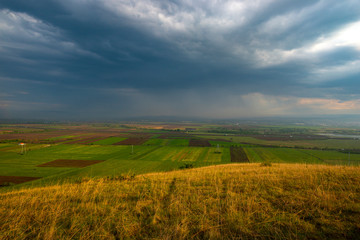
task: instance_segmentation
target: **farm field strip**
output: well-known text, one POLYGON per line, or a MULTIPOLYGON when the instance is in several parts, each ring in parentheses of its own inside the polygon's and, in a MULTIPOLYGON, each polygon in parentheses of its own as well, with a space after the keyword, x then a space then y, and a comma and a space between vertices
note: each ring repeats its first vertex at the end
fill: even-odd
POLYGON ((262 161, 282 162, 283 160, 275 155, 271 150, 263 148, 257 148, 256 150, 261 158, 264 160, 262 161))
POLYGON ((6 148, 12 146, 11 144, 0 144, 0 151, 4 148, 6 148))
POLYGON ((141 145, 147 141, 148 139, 148 137, 144 138, 146 137, 130 137, 126 139, 113 144, 114 145, 141 145))
POLYGON ((66 172, 67 171, 71 169, 69 168, 39 168, 34 165, 22 165, 20 168, 19 165, 12 165, 0 164, 0 169, 1 175, 6 176, 18 176, 39 177, 50 177, 60 173, 66 172))
POLYGON ((323 163, 332 164, 349 164, 349 156, 350 158, 350 165, 360 165, 360 154, 349 154, 343 153, 336 151, 330 150, 312 150, 302 149, 280 148, 268 148, 254 147, 253 149, 263 160, 266 159, 273 162, 277 162, 289 163, 294 162, 294 163, 298 162, 303 163, 316 163, 325 164, 323 163))
POLYGON ((189 144, 189 139, 168 139, 168 141, 167 145, 170 146, 188 146, 189 144))
POLYGON ((135 160, 140 160, 146 158, 146 156, 156 151, 161 148, 161 146, 157 146, 155 147, 154 147, 146 151, 136 155, 134 155, 134 157, 131 158, 135 160))
POLYGON ((215 148, 211 148, 193 147, 192 148, 186 147, 182 147, 176 146, 178 147, 168 146, 159 146, 154 148, 154 147, 146 152, 142 153, 140 158, 135 156, 134 158, 146 161, 167 161, 176 162, 187 161, 200 163, 201 162, 207 161, 211 162, 210 158, 215 156, 214 162, 221 162, 222 157, 222 153, 218 154, 213 154, 215 148))
POLYGON ((348 139, 335 139, 313 140, 303 140, 281 141, 269 141, 247 136, 223 136, 224 139, 232 140, 234 143, 255 144, 284 147, 292 147, 315 148, 320 148, 327 149, 325 148, 340 149, 360 149, 360 140, 348 139))
POLYGON ((312 154, 314 156, 319 158, 323 160, 348 160, 348 159, 350 155, 350 159, 360 161, 360 154, 352 154, 344 153, 336 151, 322 150, 301 150, 301 151, 312 154))
POLYGON ((218 150, 217 148, 207 148, 205 151, 206 154, 205 155, 203 161, 206 162, 214 163, 218 163, 222 162, 223 149, 219 147, 219 152, 217 152, 218 150))
POLYGON ((53 132, 39 132, 21 133, 1 134, 0 135, 0 141, 13 140, 29 142, 38 142, 41 140, 45 140, 51 138, 69 134, 69 132, 55 131, 53 132))
POLYGON ((255 150, 255 148, 247 147, 245 148, 244 149, 244 150, 247 156, 248 156, 249 162, 254 163, 258 162, 262 162, 263 160, 255 150))
POLYGON ((95 155, 102 154, 110 154, 118 151, 122 149, 124 148, 122 146, 118 146, 108 145, 110 146, 104 145, 105 146, 99 145, 68 145, 68 147, 63 147, 67 145, 59 145, 52 149, 54 153, 61 154, 91 154, 95 155))
POLYGON ((41 178, 38 177, 34 177, 18 176, 1 176, 0 174, 0 188, 3 184, 8 183, 18 184, 30 181, 33 181, 41 178))
POLYGON ((290 162, 314 163, 322 163, 324 162, 320 160, 322 159, 318 159, 308 154, 307 154, 300 149, 279 148, 271 148, 271 150, 270 151, 275 155, 283 161, 280 162, 287 163, 285 162, 292 163, 290 162))
POLYGON ((209 140, 209 142, 211 145, 212 146, 216 147, 218 145, 221 147, 228 147, 236 145, 240 145, 240 144, 232 142, 228 141, 230 142, 219 141, 215 140, 209 140))
MULTIPOLYGON (((87 133, 61 132, 62 135, 52 136, 52 140, 70 140, 68 138, 79 137, 66 142, 57 144, 27 144, 28 153, 21 155, 21 147, 14 143, 0 143, 0 172, 7 176, 17 176, 42 177, 42 179, 33 182, 45 182, 50 179, 74 178, 81 176, 93 176, 125 173, 129 171, 140 173, 178 169, 186 163, 191 163, 195 167, 221 163, 231 163, 230 146, 235 145, 242 146, 250 162, 261 162, 268 161, 276 163, 307 163, 338 164, 347 165, 349 154, 335 151, 322 150, 311 150, 295 148, 266 147, 243 144, 235 141, 242 137, 205 134, 195 145, 200 143, 200 146, 188 146, 193 144, 191 138, 198 138, 196 134, 160 134, 155 132, 147 134, 128 131, 127 133, 123 132, 113 133, 115 132, 97 133, 93 132, 87 133), (63 168, 55 167, 35 167, 58 159, 75 160, 106 160, 100 164, 92 165, 87 168, 75 169, 69 166, 63 168), (126 142, 129 138, 133 142, 126 145, 117 144, 126 142), (221 153, 215 153, 218 143, 221 153), (87 142, 92 144, 83 145, 87 142), (73 142, 79 141, 77 145, 73 142)), ((360 154, 350 154, 351 165, 360 165, 360 154)), ((326 140, 310 140, 319 142, 332 141, 334 144, 342 140, 330 139, 326 140)), ((256 139, 256 141, 263 141, 269 145, 270 141, 256 139)), ((290 144, 296 144, 301 141, 295 141, 290 144)), ((360 141, 349 140, 355 142, 360 143, 360 141)), ((344 140, 343 144, 348 141, 344 140)))
POLYGON ((205 139, 190 139, 189 144, 189 146, 194 147, 209 147, 212 145, 205 139))
POLYGON ((248 156, 247 155, 243 148, 240 146, 234 147, 236 146, 231 146, 230 148, 231 162, 240 162, 244 163, 249 162, 248 156))
MULTIPOLYGON (((10 153, 14 153, 18 154, 22 152, 22 147, 17 144, 12 144, 0 149, 1 154, 2 153, 6 152, 10 153)), ((31 151, 38 150, 43 148, 47 148, 51 145, 47 144, 27 144, 24 149, 25 152, 25 149, 28 154, 31 151)))
POLYGON ((89 136, 91 137, 87 137, 74 140, 64 142, 64 144, 86 144, 101 140, 107 138, 107 136, 89 136))
POLYGON ((46 139, 47 140, 60 140, 64 139, 75 138, 81 135, 81 134, 77 135, 66 135, 54 137, 46 139))
POLYGON ((103 160, 76 160, 62 159, 58 159, 53 161, 52 161, 44 163, 44 164, 37 165, 37 167, 80 167, 80 168, 89 166, 95 164, 100 163, 105 161, 103 160))
POLYGON ((253 154, 252 158, 250 154, 250 159, 254 162, 260 162, 264 161, 281 163, 282 162, 310 162, 311 158, 311 157, 307 155, 292 149, 288 152, 289 149, 266 148, 258 147, 254 147, 250 153, 251 154, 252 153, 253 154))
POLYGON ((175 159, 173 158, 172 160, 176 161, 177 158, 178 160, 179 161, 184 161, 193 162, 198 161, 202 152, 207 150, 208 149, 196 148, 186 148, 181 151, 181 152, 176 155, 175 159))
POLYGON ((187 139, 193 137, 193 136, 189 134, 179 133, 171 133, 173 134, 167 133, 169 134, 163 134, 157 137, 160 139, 187 139))
POLYGON ((152 138, 148 140, 144 143, 141 145, 147 145, 145 146, 152 145, 156 145, 165 146, 168 142, 170 140, 166 139, 160 139, 152 138))
POLYGON ((118 142, 122 141, 126 139, 125 137, 108 137, 110 138, 106 138, 98 141, 96 141, 91 144, 98 145, 111 145, 118 142))

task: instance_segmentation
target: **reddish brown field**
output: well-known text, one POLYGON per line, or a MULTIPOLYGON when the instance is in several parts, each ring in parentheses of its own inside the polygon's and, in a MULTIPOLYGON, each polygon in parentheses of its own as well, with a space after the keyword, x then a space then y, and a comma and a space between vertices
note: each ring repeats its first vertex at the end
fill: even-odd
POLYGON ((102 162, 104 162, 104 160, 71 160, 63 159, 60 159, 56 160, 39 165, 36 167, 76 167, 80 168, 88 166, 102 162))
POLYGON ((53 132, 49 132, 29 133, 22 133, 4 134, 0 134, 0 142, 6 140, 15 140, 24 141, 28 143, 39 143, 45 140, 46 139, 67 135, 74 135, 79 134, 78 132, 60 131, 55 131, 53 132))
POLYGON ((231 146, 230 148, 231 162, 243 162, 241 163, 249 162, 249 160, 243 148, 241 147, 237 147, 231 146))
POLYGON ((189 146, 198 147, 209 147, 212 145, 207 141, 209 140, 201 139, 190 139, 189 144, 189 146))
POLYGON ((31 181, 38 179, 41 179, 38 177, 33 177, 17 176, 0 176, 0 186, 6 184, 4 183, 9 183, 18 184, 26 182, 31 181))
POLYGON ((119 136, 117 134, 109 133, 95 133, 97 134, 92 134, 80 136, 78 138, 71 141, 66 142, 65 144, 88 144, 94 142, 111 137, 115 136, 119 136))
POLYGON ((131 137, 129 138, 124 140, 113 144, 114 145, 140 145, 146 142, 149 138, 147 137, 131 137))
POLYGON ((134 129, 138 128, 145 129, 158 129, 175 130, 177 129, 184 130, 187 128, 193 128, 197 127, 202 126, 201 124, 197 124, 193 123, 187 124, 186 123, 182 124, 176 124, 166 123, 168 124, 160 123, 143 124, 139 123, 141 124, 125 124, 129 127, 133 127, 134 129))
POLYGON ((213 138, 215 139, 208 139, 208 141, 215 141, 228 142, 233 142, 231 140, 218 138, 213 138))
POLYGON ((163 134, 158 137, 160 139, 187 139, 192 137, 191 135, 182 133, 171 133, 167 134, 163 134))
POLYGON ((107 136, 100 137, 98 136, 93 136, 91 137, 83 138, 67 142, 64 144, 87 144, 98 141, 109 137, 107 136))

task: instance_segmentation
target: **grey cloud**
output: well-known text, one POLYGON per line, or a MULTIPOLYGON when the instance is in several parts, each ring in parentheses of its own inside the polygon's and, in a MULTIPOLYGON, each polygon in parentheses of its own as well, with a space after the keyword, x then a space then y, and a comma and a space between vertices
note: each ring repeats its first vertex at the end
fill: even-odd
MULTIPOLYGON (((338 31, 353 22, 359 21, 360 4, 354 0, 340 1, 288 1, 284 0, 270 1, 162 1, 148 0, 130 1, 14 0, 5 0, 0 2, 0 65, 0 83, 13 96, 25 101, 50 103, 54 106, 66 106, 56 114, 76 113, 80 116, 96 116, 98 111, 107 116, 150 114, 161 115, 168 113, 175 115, 189 115, 201 112, 205 116, 235 115, 248 111, 255 115, 265 114, 263 108, 246 103, 254 98, 275 99, 278 106, 289 97, 295 99, 304 97, 351 100, 359 97, 355 90, 359 89, 357 66, 359 59, 359 50, 354 45, 336 46, 330 42, 330 48, 323 51, 309 51, 311 47, 323 39, 329 39, 338 31), (236 107, 229 107, 227 111, 220 113, 220 105, 231 105, 232 101, 236 107), (123 89, 116 93, 103 91, 102 89, 123 89), (15 90, 19 89, 30 94, 21 96, 15 90), (25 84, 20 85, 15 79, 24 79, 25 84), (217 101, 212 101, 212 95, 216 95, 217 101), (107 109, 117 109, 106 114, 107 109), (40 86, 34 82, 45 83, 40 86), (14 79, 10 81, 1 79, 14 79)), ((13 101, 10 97, 4 96, 2 101, 13 101)), ((281 114, 280 107, 273 113, 281 114)))

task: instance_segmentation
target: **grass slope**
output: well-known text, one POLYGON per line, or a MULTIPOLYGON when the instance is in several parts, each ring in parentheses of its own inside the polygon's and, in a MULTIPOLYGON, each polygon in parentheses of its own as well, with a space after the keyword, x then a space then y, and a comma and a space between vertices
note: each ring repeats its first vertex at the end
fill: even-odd
POLYGON ((91 179, 76 183, 31 189, 26 189, 0 194, 0 239, 119 239, 128 238, 145 239, 149 238, 164 239, 254 239, 357 239, 360 235, 360 168, 354 167, 296 164, 274 164, 270 167, 264 167, 259 164, 228 164, 188 170, 158 173, 113 179, 91 179))

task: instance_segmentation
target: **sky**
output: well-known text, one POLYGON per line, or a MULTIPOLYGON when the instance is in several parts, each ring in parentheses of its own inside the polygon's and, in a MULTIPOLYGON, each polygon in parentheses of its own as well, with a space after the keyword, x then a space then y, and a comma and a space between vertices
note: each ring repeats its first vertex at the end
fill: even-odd
POLYGON ((59 0, 0 0, 0 118, 63 119, 105 120, 145 116, 195 117, 216 119, 229 118, 289 116, 293 117, 327 115, 360 114, 360 0, 304 0, 300 1, 286 0, 59 0))

